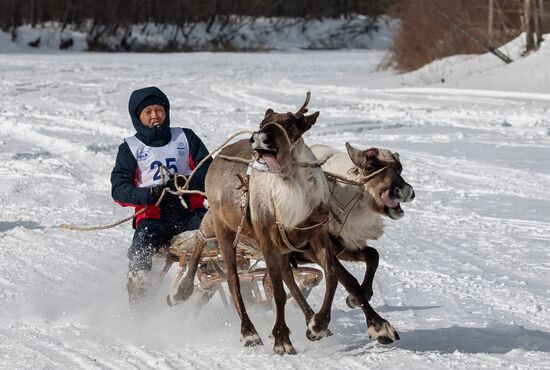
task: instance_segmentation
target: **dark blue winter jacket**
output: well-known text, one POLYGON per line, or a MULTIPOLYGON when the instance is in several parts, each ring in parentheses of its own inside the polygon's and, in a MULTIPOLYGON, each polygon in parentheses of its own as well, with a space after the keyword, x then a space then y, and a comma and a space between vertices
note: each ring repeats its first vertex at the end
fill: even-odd
MULTIPOLYGON (((203 207, 204 198, 200 196, 188 196, 184 197, 189 209, 183 207, 178 197, 171 195, 165 196, 159 208, 152 205, 154 201, 148 188, 140 188, 136 186, 137 178, 138 164, 127 143, 123 142, 119 147, 114 168, 111 173, 112 197, 118 203, 124 206, 133 206, 138 210, 147 205, 151 205, 134 223, 134 227, 142 218, 155 218, 170 222, 176 222, 190 216, 192 212, 203 207)), ((164 93, 156 87, 147 87, 133 92, 129 98, 128 110, 136 132, 135 136, 147 146, 160 147, 169 143, 171 139, 170 120, 170 102, 164 93), (149 96, 159 97, 163 102, 166 114, 164 124, 154 127, 148 127, 142 124, 136 111, 140 103, 149 96)), ((201 140, 191 129, 183 128, 189 144, 189 163, 192 169, 205 157, 210 153, 201 140)), ((196 171, 191 180, 189 189, 204 191, 204 181, 211 159, 210 159, 196 171)))

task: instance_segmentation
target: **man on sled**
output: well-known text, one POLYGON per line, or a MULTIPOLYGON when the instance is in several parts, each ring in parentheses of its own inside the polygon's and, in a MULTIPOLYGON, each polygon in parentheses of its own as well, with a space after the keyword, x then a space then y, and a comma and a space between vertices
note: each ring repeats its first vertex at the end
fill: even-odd
MULTIPOLYGON (((131 92, 128 109, 136 134, 125 139, 118 149, 115 165, 111 174, 112 194, 113 199, 122 206, 132 206, 138 211, 147 206, 146 210, 135 218, 133 224, 135 231, 132 243, 128 249, 129 267, 127 286, 130 305, 135 306, 144 302, 151 284, 150 277, 153 254, 160 248, 167 247, 174 236, 188 230, 198 229, 205 211, 203 196, 191 194, 183 197, 185 207, 175 193, 174 174, 189 176, 197 164, 206 157, 209 153, 202 141, 190 128, 170 128, 170 104, 165 94, 156 87, 148 87, 131 92), (159 206, 155 206, 165 188, 168 190, 159 206)), ((204 191, 204 182, 211 158, 199 168, 190 181, 188 189, 204 191)), ((184 180, 180 176, 176 180, 184 180)), ((183 185, 178 181, 179 186, 183 185)))

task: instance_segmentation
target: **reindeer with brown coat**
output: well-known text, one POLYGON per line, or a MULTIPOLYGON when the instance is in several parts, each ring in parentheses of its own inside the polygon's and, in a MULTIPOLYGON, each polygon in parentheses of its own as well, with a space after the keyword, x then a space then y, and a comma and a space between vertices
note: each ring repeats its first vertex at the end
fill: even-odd
MULTIPOLYGON (((301 138, 302 134, 312 127, 320 113, 305 116, 309 93, 305 105, 296 113, 279 114, 268 109, 258 131, 254 133, 249 141, 243 140, 227 146, 211 164, 206 179, 206 191, 210 207, 205 217, 205 225, 212 227, 218 240, 226 264, 229 289, 241 321, 241 334, 246 346, 258 345, 262 342, 246 311, 240 290, 233 243, 241 221, 240 205, 241 195, 240 184, 236 174, 244 175, 247 169, 245 164, 227 159, 226 157, 255 158, 249 181, 249 196, 248 211, 242 225, 242 235, 257 241, 265 260, 272 283, 276 310, 276 321, 272 332, 275 353, 295 353, 284 317, 286 297, 282 281, 288 286, 306 314, 307 327, 306 336, 311 340, 318 340, 327 335, 332 302, 337 284, 334 268, 334 259, 326 230, 329 210, 329 189, 327 181, 314 155, 301 138), (311 253, 324 269, 326 285, 325 295, 320 311, 314 315, 297 286, 289 262, 289 246, 283 242, 285 238, 295 245, 305 241, 309 242, 311 253), (281 234, 277 224, 284 226, 285 235, 281 234)), ((200 227, 204 233, 208 227, 200 227)))

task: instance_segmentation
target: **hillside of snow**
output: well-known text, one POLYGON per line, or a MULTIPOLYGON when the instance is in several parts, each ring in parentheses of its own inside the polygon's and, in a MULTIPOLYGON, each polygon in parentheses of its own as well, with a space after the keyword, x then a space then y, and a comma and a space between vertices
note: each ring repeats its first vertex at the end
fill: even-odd
POLYGON ((513 63, 507 64, 491 53, 480 55, 458 55, 435 61, 413 72, 401 75, 397 80, 393 77, 379 82, 381 86, 393 85, 397 83, 401 86, 425 86, 450 88, 510 91, 532 93, 550 93, 550 34, 545 35, 540 49, 525 56, 523 55, 525 48, 525 33, 497 49, 502 52, 513 60, 513 63))
MULTIPOLYGON (((548 43, 539 51, 506 66, 492 55, 452 57, 405 76, 377 70, 386 51, 303 51, 262 53, 122 54, 112 53, 0 54, 0 175, 0 369, 185 369, 194 368, 263 369, 549 369, 550 363, 550 91, 548 87, 548 43), (130 91, 149 85, 158 85, 171 98, 173 125, 193 128, 211 150, 237 129, 256 129, 268 107, 284 112, 298 109, 308 89, 312 92, 310 110, 322 112, 316 125, 306 134, 306 143, 324 143, 342 150, 347 141, 360 148, 380 147, 401 153, 403 176, 416 190, 416 201, 403 206, 406 216, 400 221, 386 220, 386 235, 370 244, 379 250, 382 259, 375 279, 373 307, 398 330, 402 340, 388 346, 378 345, 368 338, 363 313, 346 307, 344 290, 339 287, 335 298, 330 328, 334 335, 315 343, 307 340, 302 312, 290 301, 285 309, 297 356, 275 356, 268 336, 275 319, 273 313, 254 306, 248 311, 266 345, 247 349, 239 341, 239 320, 234 310, 227 311, 217 296, 200 311, 194 299, 172 309, 165 304, 166 285, 160 289, 153 316, 133 321, 128 310, 125 283, 127 268, 126 251, 133 235, 130 224, 99 232, 84 233, 57 229, 59 223, 90 225, 112 222, 127 216, 131 210, 117 206, 111 199, 109 179, 117 148, 125 136, 134 134, 126 108, 130 91), (445 83, 439 83, 437 71, 444 71, 445 83)), ((322 283, 308 298, 315 310, 320 306, 323 293, 322 283)), ((363 277, 363 264, 345 264, 358 279, 363 277)))

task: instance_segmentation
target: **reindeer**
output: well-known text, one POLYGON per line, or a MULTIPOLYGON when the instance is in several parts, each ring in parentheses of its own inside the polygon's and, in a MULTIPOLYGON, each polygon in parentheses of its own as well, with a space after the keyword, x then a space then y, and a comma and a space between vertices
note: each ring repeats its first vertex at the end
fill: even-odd
MULTIPOLYGON (((317 144, 310 147, 320 162, 328 178, 331 193, 329 231, 333 249, 337 257, 335 264, 337 278, 350 294, 346 299, 346 303, 352 308, 361 307, 366 317, 369 335, 382 344, 388 344, 400 339, 396 330, 373 310, 369 303, 373 293, 372 284, 379 260, 379 254, 375 249, 367 245, 365 241, 378 239, 383 233, 382 215, 395 220, 402 218, 404 214, 399 202, 409 202, 415 199, 414 189, 401 178, 402 167, 398 153, 393 153, 386 149, 371 148, 366 150, 359 150, 346 143, 347 153, 340 152, 330 147, 317 144), (352 261, 364 261, 366 265, 365 275, 361 286, 357 281, 342 265, 339 260, 352 261)), ((301 253, 292 252, 291 264, 317 262, 316 258, 307 250, 301 253)), ((270 285, 268 280, 264 285, 270 285)))
MULTIPOLYGON (((210 207, 201 226, 203 233, 214 231, 226 263, 228 284, 237 311, 241 319, 241 335, 246 347, 263 344, 246 311, 240 291, 236 262, 234 239, 241 223, 241 193, 239 180, 234 174, 246 174, 246 164, 226 158, 254 158, 253 169, 249 179, 249 196, 248 211, 241 226, 242 235, 257 241, 265 260, 272 283, 276 310, 276 321, 272 331, 275 353, 296 353, 289 337, 289 331, 284 318, 284 309, 286 297, 282 281, 287 285, 305 313, 307 325, 306 335, 309 340, 318 340, 327 335, 331 315, 330 311, 337 284, 330 239, 326 230, 329 213, 329 187, 325 176, 314 155, 303 141, 302 135, 316 123, 319 112, 306 116, 309 92, 305 102, 298 112, 281 114, 268 109, 258 131, 248 140, 241 140, 224 148, 211 164, 206 179, 206 191, 210 207), (307 304, 294 279, 289 261, 289 253, 299 243, 308 241, 310 253, 324 269, 326 285, 325 296, 320 310, 316 315, 307 304)), ((195 266, 186 275, 187 291, 194 278, 195 266)), ((200 245, 196 249, 202 249, 200 245)))
MULTIPOLYGON (((347 177, 359 184, 352 184, 334 181, 330 183, 332 196, 331 203, 331 220, 329 224, 329 229, 335 252, 340 260, 353 261, 366 261, 365 275, 360 288, 366 299, 370 300, 373 294, 372 284, 379 260, 379 255, 377 251, 366 244, 366 240, 377 240, 383 233, 382 215, 398 221, 404 214, 399 202, 412 202, 415 197, 414 189, 401 177, 402 167, 399 155, 386 149, 371 148, 366 150, 359 150, 346 143, 347 154, 323 145, 313 145, 312 150, 322 163, 323 170, 330 174, 334 174, 340 177, 347 177)), ((347 304, 352 308, 360 306, 358 298, 351 294, 346 300, 347 304)), ((353 278, 350 274, 346 279, 353 278)))

